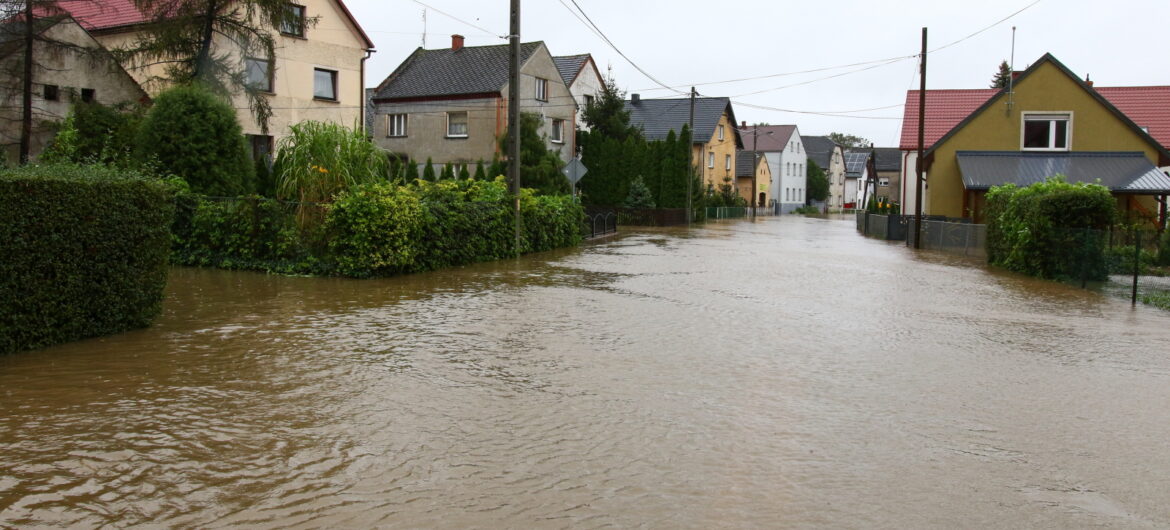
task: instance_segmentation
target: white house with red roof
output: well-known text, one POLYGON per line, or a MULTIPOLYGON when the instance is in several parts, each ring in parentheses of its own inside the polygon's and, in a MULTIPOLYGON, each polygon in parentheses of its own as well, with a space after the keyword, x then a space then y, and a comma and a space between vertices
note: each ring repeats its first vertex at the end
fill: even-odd
MULTIPOLYGON (((257 155, 271 152, 275 140, 287 135, 289 126, 305 120, 328 121, 350 126, 363 126, 365 97, 364 89, 365 61, 373 51, 374 45, 342 0, 298 0, 288 5, 296 21, 271 30, 275 40, 275 60, 271 62, 258 58, 241 56, 238 46, 221 36, 216 36, 217 53, 225 53, 239 61, 250 82, 262 87, 274 112, 265 135, 250 113, 244 94, 233 95, 233 105, 257 155)), ((66 10, 107 49, 128 47, 139 36, 151 17, 139 11, 132 0, 104 0, 100 2, 61 2, 61 7, 66 10)), ((160 65, 128 66, 128 71, 151 95, 164 88, 147 82, 163 74, 160 65)))

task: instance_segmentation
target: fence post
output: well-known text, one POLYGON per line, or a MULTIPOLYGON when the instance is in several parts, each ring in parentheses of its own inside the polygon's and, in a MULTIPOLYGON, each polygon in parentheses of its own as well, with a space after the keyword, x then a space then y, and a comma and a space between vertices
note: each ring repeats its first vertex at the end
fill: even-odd
POLYGON ((1138 288, 1141 248, 1141 231, 1136 228, 1134 230, 1134 245, 1135 249, 1134 256, 1133 282, 1132 289, 1131 306, 1136 306, 1138 288))

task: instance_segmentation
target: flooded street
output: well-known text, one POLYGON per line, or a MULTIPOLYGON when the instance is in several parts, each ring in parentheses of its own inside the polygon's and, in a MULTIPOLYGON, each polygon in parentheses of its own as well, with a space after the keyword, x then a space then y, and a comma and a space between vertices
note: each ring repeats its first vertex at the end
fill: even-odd
POLYGON ((370 281, 280 277, 212 270, 172 268, 164 314, 151 329, 0 358, 0 527, 336 527, 691 528, 1168 527, 1170 519, 1170 314, 1081 289, 987 270, 978 263, 859 237, 852 221, 789 217, 711 223, 691 229, 650 229, 577 249, 412 276, 370 281))

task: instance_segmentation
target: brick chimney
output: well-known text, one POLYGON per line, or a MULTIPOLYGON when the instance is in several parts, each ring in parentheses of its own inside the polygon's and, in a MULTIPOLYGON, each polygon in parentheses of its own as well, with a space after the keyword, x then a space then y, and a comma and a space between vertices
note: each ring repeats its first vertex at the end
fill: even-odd
POLYGON ((637 105, 635 104, 639 104, 641 99, 640 94, 634 93, 636 94, 631 94, 631 103, 637 105))
POLYGON ((456 34, 451 35, 452 43, 452 50, 457 51, 461 50, 464 46, 465 37, 462 35, 456 34))
POLYGON ((1089 75, 1086 75, 1085 83, 1089 88, 1093 88, 1094 84, 1089 75))
POLYGON ((746 129, 748 126, 746 121, 741 121, 741 129, 746 129))

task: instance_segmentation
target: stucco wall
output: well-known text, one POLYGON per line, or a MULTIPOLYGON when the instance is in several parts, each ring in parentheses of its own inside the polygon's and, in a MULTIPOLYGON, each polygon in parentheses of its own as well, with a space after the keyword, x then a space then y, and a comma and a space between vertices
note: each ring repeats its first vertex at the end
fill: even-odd
POLYGON ((725 112, 720 118, 716 128, 710 139, 700 147, 698 146, 693 150, 694 158, 700 169, 704 190, 709 186, 716 191, 723 185, 725 178, 731 178, 730 183, 735 186, 736 149, 737 150, 733 125, 725 112), (715 153, 714 167, 708 167, 708 158, 710 153, 715 153), (718 132, 720 126, 724 132, 722 141, 718 132), (730 169, 727 168, 726 159, 730 155, 730 169))
POLYGON ((585 96, 588 95, 598 99, 603 90, 604 82, 599 76, 592 62, 587 62, 584 67, 570 87, 570 90, 579 108, 577 128, 580 130, 589 130, 588 125, 581 121, 579 117, 586 107, 585 96))

